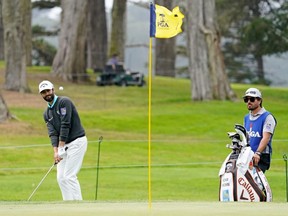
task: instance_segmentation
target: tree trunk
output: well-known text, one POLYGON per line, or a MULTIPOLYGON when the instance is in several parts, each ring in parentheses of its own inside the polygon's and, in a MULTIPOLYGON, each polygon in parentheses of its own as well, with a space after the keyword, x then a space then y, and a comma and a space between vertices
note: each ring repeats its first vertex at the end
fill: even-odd
POLYGON ((32 26, 31 28, 32 22, 31 24, 32 20, 32 7, 31 0, 29 4, 27 1, 27 5, 24 9, 23 7, 24 13, 24 27, 26 30, 25 39, 26 57, 26 66, 31 66, 32 64, 32 26))
POLYGON ((187 11, 191 11, 188 14, 188 20, 189 26, 187 27, 188 31, 188 48, 190 53, 189 58, 189 68, 191 76, 192 90, 192 100, 208 100, 217 99, 221 100, 228 99, 234 99, 235 95, 230 86, 230 84, 226 74, 222 54, 220 47, 220 36, 215 17, 216 16, 215 5, 215 0, 190 0, 188 3, 187 11))
POLYGON ((0 60, 4 60, 4 33, 3 26, 2 11, 2 0, 0 0, 0 60))
POLYGON ((6 104, 3 97, 2 96, 2 95, 0 91, 0 123, 1 123, 10 118, 11 118, 11 116, 9 112, 6 104))
POLYGON ((27 9, 32 2, 29 0, 3 0, 2 5, 3 3, 3 21, 4 31, 5 55, 6 70, 5 75, 5 89, 10 90, 22 92, 28 92, 29 90, 26 79, 26 48, 25 44, 27 31, 28 29, 25 28, 25 19, 22 18, 27 14, 27 9))
MULTIPOLYGON (((257 65, 257 70, 256 74, 258 79, 258 82, 262 84, 266 84, 265 77, 264 65, 263 60, 263 56, 258 54, 257 51, 260 50, 260 45, 256 43, 255 45, 255 43, 251 45, 253 51, 252 52, 257 65)), ((252 17, 255 19, 259 19, 261 16, 261 10, 260 6, 261 0, 258 0, 254 1, 250 1, 248 5, 250 9, 252 12, 252 17)))
POLYGON ((86 18, 88 9, 87 6, 88 0, 62 0, 62 18, 61 29, 59 39, 59 47, 57 51, 56 55, 53 61, 52 70, 52 74, 56 76, 60 77, 65 81, 73 81, 71 82, 85 81, 87 80, 86 65, 85 45, 86 41, 86 30, 87 22, 86 18))
POLYGON ((113 56, 112 55, 117 53, 119 58, 119 61, 123 61, 124 63, 125 55, 125 42, 126 22, 126 8, 127 0, 114 0, 113 2, 112 15, 112 21, 111 34, 110 41, 109 56, 113 56))
MULTIPOLYGON (((175 77, 175 72, 176 46, 176 37, 172 37, 174 38, 164 39, 156 39, 155 61, 155 74, 161 76, 175 77)), ((170 10, 172 10, 174 5, 172 1, 158 0, 154 2, 159 5, 163 6, 170 10)))
POLYGON ((94 0, 88 0, 88 16, 87 39, 87 67, 95 70, 95 71, 103 69, 107 60, 107 46, 108 42, 107 37, 107 28, 106 19, 105 4, 105 0, 97 0, 97 2, 94 0))
POLYGON ((255 59, 257 63, 257 76, 259 80, 259 81, 261 84, 265 84, 265 75, 264 68, 263 57, 261 56, 255 56, 255 59))
POLYGON ((210 100, 213 98, 209 80, 208 59, 208 52, 204 34, 201 33, 200 28, 200 24, 204 24, 203 9, 203 1, 197 0, 188 0, 187 11, 191 10, 190 13, 186 14, 187 18, 187 25, 186 29, 188 29, 188 41, 189 63, 189 68, 191 80, 191 86, 192 100, 210 100))

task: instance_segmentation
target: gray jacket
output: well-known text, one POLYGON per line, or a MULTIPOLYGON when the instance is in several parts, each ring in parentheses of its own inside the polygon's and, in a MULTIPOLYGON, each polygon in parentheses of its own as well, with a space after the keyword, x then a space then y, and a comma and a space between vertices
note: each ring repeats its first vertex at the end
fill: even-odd
POLYGON ((80 118, 77 111, 75 106, 71 100, 67 97, 58 97, 53 107, 47 107, 47 109, 44 113, 44 119, 46 123, 48 131, 49 136, 53 147, 58 147, 59 141, 63 141, 67 144, 80 137, 85 136, 85 131, 81 124, 80 118))

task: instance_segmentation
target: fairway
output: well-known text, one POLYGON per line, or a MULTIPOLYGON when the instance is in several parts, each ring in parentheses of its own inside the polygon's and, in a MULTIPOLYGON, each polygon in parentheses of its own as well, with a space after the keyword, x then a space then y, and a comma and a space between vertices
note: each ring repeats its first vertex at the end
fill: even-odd
POLYGON ((107 202, 28 202, 14 202, 8 203, 2 202, 0 205, 0 215, 11 216, 15 216, 19 215, 24 216, 31 216, 62 215, 77 216, 81 215, 86 216, 98 215, 105 216, 142 216, 146 215, 159 216, 189 216, 193 215, 197 216, 201 215, 202 216, 210 215, 217 216, 227 216, 257 215, 261 212, 261 216, 281 216, 287 215, 288 207, 287 203, 255 203, 231 202, 227 203, 215 202, 160 202, 152 203, 151 207, 150 209, 148 203, 124 202, 115 202, 111 203, 107 202))

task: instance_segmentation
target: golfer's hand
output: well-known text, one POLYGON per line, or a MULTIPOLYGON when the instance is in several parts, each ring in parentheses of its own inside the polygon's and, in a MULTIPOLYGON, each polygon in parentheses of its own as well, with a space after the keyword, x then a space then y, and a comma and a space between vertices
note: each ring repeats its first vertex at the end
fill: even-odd
POLYGON ((56 164, 60 162, 60 161, 63 159, 59 157, 57 152, 55 153, 54 154, 54 160, 56 164))
POLYGON ((62 158, 66 155, 66 151, 65 147, 58 147, 58 157, 62 158))

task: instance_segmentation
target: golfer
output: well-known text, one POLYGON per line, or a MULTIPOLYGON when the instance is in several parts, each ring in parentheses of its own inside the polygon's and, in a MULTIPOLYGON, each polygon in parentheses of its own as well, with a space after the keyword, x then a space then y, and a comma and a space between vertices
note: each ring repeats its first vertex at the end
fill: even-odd
POLYGON ((249 112, 244 118, 244 126, 247 131, 249 135, 250 145, 254 153, 253 160, 255 165, 258 165, 260 169, 264 172, 269 169, 271 160, 272 150, 272 140, 274 132, 277 122, 273 115, 262 106, 263 101, 261 92, 255 88, 249 88, 245 93, 243 97, 244 101, 247 105, 249 112))
POLYGON ((47 101, 47 108, 44 114, 44 119, 46 123, 49 135, 54 152, 54 159, 57 164, 57 180, 62 193, 63 200, 82 200, 81 188, 77 176, 81 168, 84 156, 87 149, 87 139, 85 135, 85 132, 81 124, 79 116, 75 106, 68 97, 59 97, 55 94, 53 85, 50 81, 44 80, 39 85, 39 92, 45 101, 47 101))

